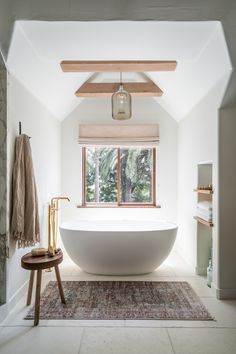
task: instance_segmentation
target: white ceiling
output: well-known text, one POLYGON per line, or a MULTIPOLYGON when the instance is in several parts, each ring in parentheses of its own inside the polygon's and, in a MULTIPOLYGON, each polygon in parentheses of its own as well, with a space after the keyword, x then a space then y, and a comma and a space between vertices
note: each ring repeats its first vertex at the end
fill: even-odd
MULTIPOLYGON (((94 73, 62 73, 59 61, 67 60, 177 60, 178 64, 175 72, 156 72, 144 73, 153 81, 164 91, 164 96, 154 99, 177 120, 183 118, 222 77, 227 76, 232 69, 224 36, 220 22, 215 21, 207 22, 167 22, 145 21, 79 22, 16 21, 7 62, 9 71, 19 80, 61 121, 83 100, 74 96, 74 92, 94 73)), ((118 81, 119 73, 109 73, 105 75, 98 74, 101 81, 118 81)), ((124 80, 140 81, 140 75, 125 73, 124 80)), ((98 80, 95 74, 94 79, 98 80)))

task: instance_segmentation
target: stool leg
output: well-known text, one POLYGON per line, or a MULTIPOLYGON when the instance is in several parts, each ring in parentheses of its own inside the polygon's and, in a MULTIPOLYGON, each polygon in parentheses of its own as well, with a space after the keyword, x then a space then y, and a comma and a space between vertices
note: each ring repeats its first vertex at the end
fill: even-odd
POLYGON ((31 303, 32 293, 34 278, 34 270, 31 270, 29 284, 28 290, 27 301, 27 305, 28 307, 31 303))
POLYGON ((55 270, 58 286, 61 299, 61 302, 65 304, 66 303, 63 290, 61 279, 58 265, 57 265, 53 268, 55 268, 55 270))
POLYGON ((37 326, 39 322, 40 306, 40 298, 41 284, 42 274, 42 270, 37 270, 37 277, 36 290, 35 305, 34 322, 34 326, 37 326))

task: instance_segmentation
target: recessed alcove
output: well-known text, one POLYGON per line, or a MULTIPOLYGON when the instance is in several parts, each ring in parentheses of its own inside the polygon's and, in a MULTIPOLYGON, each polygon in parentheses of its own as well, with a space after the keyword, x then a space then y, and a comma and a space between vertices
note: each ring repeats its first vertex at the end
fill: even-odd
MULTIPOLYGON (((212 253, 211 249, 212 247, 212 227, 214 226, 213 222, 204 222, 205 220, 201 221, 201 219, 196 218, 197 248, 196 274, 202 275, 206 275, 207 271, 207 267, 212 253)), ((211 162, 204 162, 197 165, 197 179, 198 183, 197 186, 207 186, 212 185, 212 173, 213 167, 211 162)), ((213 193, 202 193, 197 190, 196 203, 196 209, 197 207, 197 203, 204 201, 208 201, 212 202, 213 197, 214 197, 213 193)), ((214 189, 211 190, 214 191, 214 189)), ((214 216, 214 210, 213 213, 214 216)))

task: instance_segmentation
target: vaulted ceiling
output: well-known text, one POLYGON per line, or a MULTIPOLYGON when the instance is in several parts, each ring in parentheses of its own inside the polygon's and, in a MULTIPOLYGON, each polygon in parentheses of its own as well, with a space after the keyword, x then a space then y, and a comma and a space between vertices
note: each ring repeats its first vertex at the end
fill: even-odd
MULTIPOLYGON (((15 20, 61 21, 116 21, 114 20, 145 21, 220 21, 223 27, 230 55, 232 66, 236 68, 236 44, 235 40, 236 36, 236 0, 170 0, 150 0, 146 1, 134 0, 124 1, 126 0, 90 0, 86 1, 82 0, 43 0, 39 1, 33 0, 0 0, 0 50, 6 62, 15 20)), ((236 72, 233 71, 228 87, 220 107, 226 108, 229 107, 236 107, 236 72)))
POLYGON ((175 72, 164 72, 128 73, 124 73, 124 81, 140 81, 140 75, 143 81, 151 80, 164 91, 163 97, 154 98, 163 108, 177 120, 183 118, 222 77, 228 76, 232 68, 221 24, 217 21, 195 22, 122 21, 77 22, 16 21, 7 62, 10 72, 19 80, 59 119, 63 120, 83 99, 75 97, 75 92, 86 80, 105 82, 116 82, 120 79, 118 73, 107 73, 96 75, 90 72, 80 73, 63 73, 60 67, 61 60, 177 60, 178 64, 175 72))

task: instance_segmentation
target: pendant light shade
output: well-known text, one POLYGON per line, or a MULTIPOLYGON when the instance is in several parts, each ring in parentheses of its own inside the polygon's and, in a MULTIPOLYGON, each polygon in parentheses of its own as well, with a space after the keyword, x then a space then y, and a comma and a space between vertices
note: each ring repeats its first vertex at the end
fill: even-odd
POLYGON ((119 88, 112 96, 112 118, 118 120, 125 120, 131 118, 131 96, 128 92, 123 89, 122 78, 122 74, 121 76, 121 80, 119 88))

